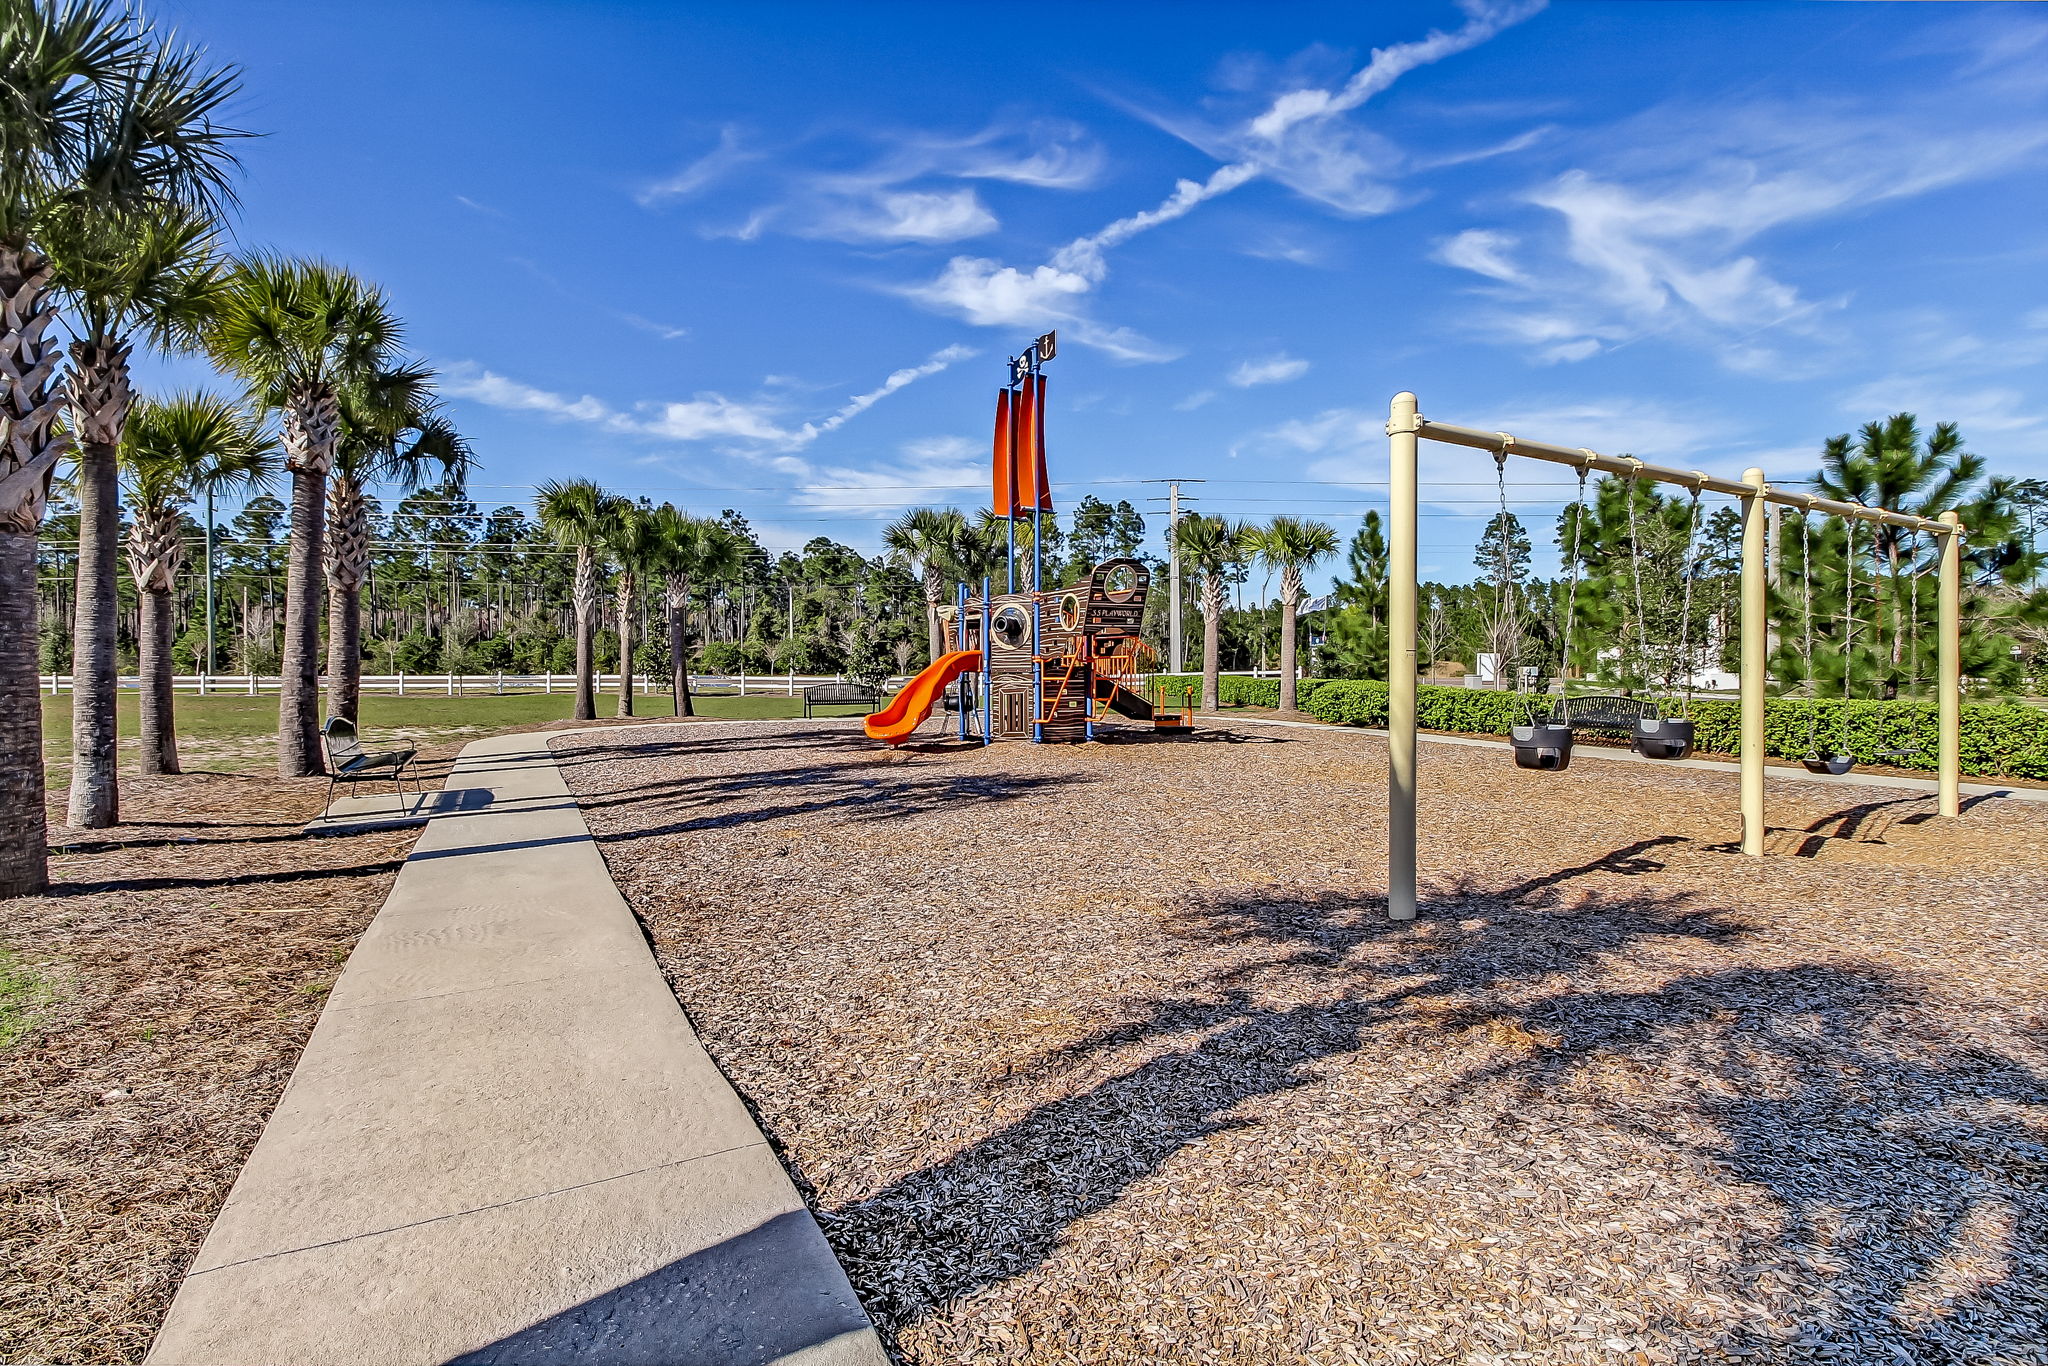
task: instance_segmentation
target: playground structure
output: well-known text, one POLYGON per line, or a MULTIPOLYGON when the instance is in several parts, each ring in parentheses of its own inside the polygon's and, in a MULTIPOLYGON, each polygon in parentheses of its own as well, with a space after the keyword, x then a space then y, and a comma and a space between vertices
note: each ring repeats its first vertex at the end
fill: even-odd
POLYGON ((1045 457, 1045 379, 1040 367, 1056 354, 1054 334, 1048 332, 1010 362, 1010 382, 999 391, 993 443, 993 515, 1007 522, 1006 588, 998 594, 987 577, 974 597, 966 583, 956 584, 956 602, 940 611, 944 651, 865 722, 866 734, 894 746, 905 742, 942 701, 957 713, 958 738, 1063 743, 1094 740, 1099 707, 1168 735, 1192 731, 1192 688, 1171 699, 1156 679, 1156 652, 1140 637, 1152 575, 1137 559, 1115 559, 1096 565, 1077 585, 1044 590, 1038 524, 1053 511, 1045 457), (1030 556, 1027 573, 1019 576, 1018 519, 1027 519, 1030 556))
MULTIPOLYGON (((1740 499, 1742 530, 1740 578, 1740 796, 1743 855, 1761 858, 1766 834, 1764 797, 1767 624, 1766 506, 1775 504, 1860 522, 1880 523, 1930 534, 1940 547, 1937 602, 1938 812, 1948 818, 1960 813, 1960 594, 1962 525, 1952 510, 1935 519, 1772 488, 1761 469, 1748 468, 1740 481, 1491 432, 1431 421, 1421 415, 1416 394, 1404 391, 1393 398, 1386 430, 1390 441, 1389 587, 1390 591, 1388 918, 1407 921, 1416 915, 1417 632, 1418 450, 1422 438, 1491 452, 1501 467, 1510 455, 1570 466, 1583 480, 1592 471, 1674 485, 1698 495, 1712 491, 1740 499)), ((1691 728, 1634 699, 1560 697, 1552 714, 1517 728, 1513 738, 1518 765, 1559 771, 1568 764, 1573 724, 1635 731, 1635 748, 1647 758, 1680 759, 1691 751, 1691 728)), ((1845 755, 1821 755, 1816 751, 1806 765, 1815 771, 1846 772, 1845 755)))

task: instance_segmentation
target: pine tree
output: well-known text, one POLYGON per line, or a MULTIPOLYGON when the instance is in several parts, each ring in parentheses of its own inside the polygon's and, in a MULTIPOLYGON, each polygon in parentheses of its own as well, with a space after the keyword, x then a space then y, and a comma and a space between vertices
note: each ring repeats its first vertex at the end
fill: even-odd
POLYGON ((1321 653, 1321 672, 1327 677, 1387 679, 1389 642, 1386 618, 1388 587, 1388 549, 1379 512, 1368 512, 1349 545, 1346 577, 1335 586, 1335 609, 1330 615, 1326 641, 1321 653))

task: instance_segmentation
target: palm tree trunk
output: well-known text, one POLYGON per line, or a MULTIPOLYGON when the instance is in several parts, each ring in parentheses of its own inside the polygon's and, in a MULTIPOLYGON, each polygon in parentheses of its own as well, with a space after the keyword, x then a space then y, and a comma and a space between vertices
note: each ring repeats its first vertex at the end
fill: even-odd
POLYGON ((597 601, 597 574, 594 550, 588 546, 579 546, 572 596, 575 625, 576 689, 573 720, 595 720, 594 630, 597 601))
POLYGON ((137 770, 144 776, 181 773, 175 739, 172 645, 176 618, 176 576, 185 561, 182 517, 174 506, 146 503, 137 507, 128 536, 128 562, 140 598, 139 662, 141 751, 137 770))
MULTIPOLYGON (((48 884, 42 722, 35 624, 37 538, 33 532, 22 532, 11 518, 0 522, 0 757, 0 897, 38 894, 48 884)), ((39 498, 36 502, 36 520, 40 520, 39 498)))
POLYGON ((139 638, 140 729, 141 751, 137 770, 144 776, 180 774, 174 719, 173 648, 175 608, 171 593, 151 588, 141 592, 141 627, 139 638))
POLYGON ((1212 711, 1220 709, 1220 619, 1224 597, 1224 586, 1221 573, 1205 571, 1202 590, 1203 644, 1203 708, 1212 711))
POLYGON ((687 663, 687 606, 689 599, 688 579, 680 576, 671 576, 668 581, 666 599, 671 667, 672 695, 675 701, 675 716, 694 716, 687 663))
POLYGON ((1281 608, 1279 659, 1279 708, 1284 712, 1297 711, 1297 619, 1298 594, 1290 595, 1283 585, 1281 608))
POLYGON ((319 743, 319 612, 323 576, 324 476, 300 469, 292 470, 292 495, 279 713, 279 774, 284 777, 317 776, 325 771, 319 743))
POLYGON ((76 828, 103 829, 119 821, 117 692, 119 607, 118 573, 120 522, 117 452, 131 400, 128 369, 129 347, 118 342, 78 341, 72 344, 71 414, 77 441, 80 532, 73 666, 73 762, 67 821, 76 828))
POLYGON ((633 685, 634 671, 632 657, 633 640, 634 574, 622 568, 617 586, 616 611, 620 671, 617 695, 616 716, 633 717, 633 685))
POLYGON ((346 719, 353 723, 358 719, 361 682, 361 590, 359 585, 330 580, 328 602, 328 713, 330 717, 346 719))
POLYGON ((370 522, 366 497, 354 478, 342 471, 334 475, 329 494, 327 573, 329 590, 327 678, 329 716, 355 722, 359 719, 362 652, 362 587, 370 563, 370 522))
POLYGON ((119 822, 117 763, 117 635, 119 506, 115 448, 89 439, 80 443, 77 478, 80 513, 80 538, 73 626, 72 767, 67 822, 78 829, 100 829, 119 822))
POLYGON ((292 482, 284 638, 282 649, 278 753, 280 777, 319 776, 326 771, 319 740, 319 635, 324 556, 325 496, 338 429, 338 410, 333 396, 321 390, 294 394, 283 412, 283 435, 292 482))
POLYGON ((928 643, 928 662, 936 662, 945 650, 939 615, 939 609, 943 594, 943 582, 936 568, 928 563, 923 576, 927 611, 928 643))
POLYGON ((0 244, 0 426, 9 436, 0 447, 0 897, 37 894, 47 886, 46 802, 38 656, 36 546, 52 471, 71 443, 53 428, 63 397, 53 380, 61 357, 57 345, 43 336, 56 315, 47 293, 51 267, 45 257, 17 242, 0 244))

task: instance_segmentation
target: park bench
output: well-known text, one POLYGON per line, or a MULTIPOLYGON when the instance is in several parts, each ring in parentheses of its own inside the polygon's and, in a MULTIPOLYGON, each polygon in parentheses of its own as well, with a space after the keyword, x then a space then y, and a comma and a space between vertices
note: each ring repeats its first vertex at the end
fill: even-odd
POLYGON ((1627 738, 1636 752, 1650 759, 1667 760, 1688 758, 1693 750, 1695 724, 1689 719, 1664 717, 1659 702, 1615 695, 1558 696, 1548 715, 1533 715, 1527 725, 1510 728, 1510 739, 1518 766, 1555 772, 1569 767, 1574 733, 1595 730, 1627 738))
POLYGON ((323 816, 327 814, 337 785, 374 781, 392 781, 399 796, 403 798, 405 778, 411 773, 417 794, 416 742, 402 737, 395 748, 372 751, 364 748, 353 722, 342 718, 330 718, 321 731, 330 780, 323 816))
POLYGON ((841 706, 858 705, 873 711, 881 699, 878 691, 856 683, 836 682, 804 688, 804 715, 811 718, 815 706, 841 706))

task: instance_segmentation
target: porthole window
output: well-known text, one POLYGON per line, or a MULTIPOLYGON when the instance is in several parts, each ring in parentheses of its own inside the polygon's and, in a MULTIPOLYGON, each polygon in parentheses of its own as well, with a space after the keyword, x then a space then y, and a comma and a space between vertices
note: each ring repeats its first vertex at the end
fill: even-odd
POLYGON ((1113 566, 1105 574, 1103 580, 1103 592, 1110 600, 1120 602, 1128 601, 1136 592, 1138 581, 1137 571, 1134 567, 1125 564, 1113 566))
POLYGON ((1063 629, 1074 630, 1080 625, 1082 614, 1081 600, 1077 593, 1067 593, 1060 600, 1058 608, 1058 619, 1063 629))
POLYGON ((1007 604, 998 608, 993 615, 991 630, 994 643, 1002 648, 1017 649, 1025 647, 1028 643, 1030 635, 1030 618, 1021 605, 1007 604))

